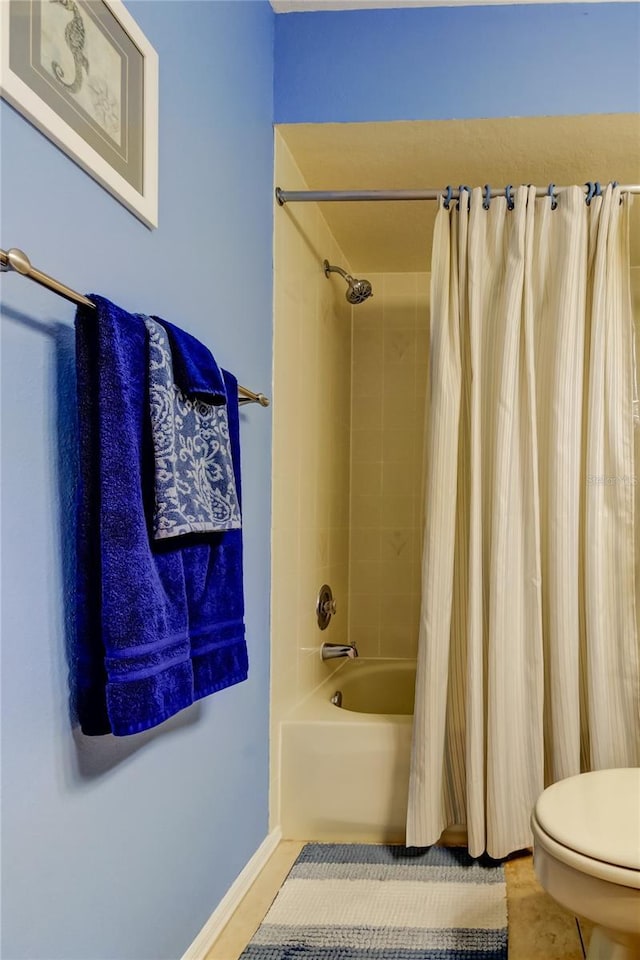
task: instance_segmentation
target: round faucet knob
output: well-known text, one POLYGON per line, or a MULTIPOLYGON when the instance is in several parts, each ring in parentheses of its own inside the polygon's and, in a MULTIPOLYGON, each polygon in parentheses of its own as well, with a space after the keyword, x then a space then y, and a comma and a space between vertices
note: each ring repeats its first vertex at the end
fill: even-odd
POLYGON ((336 613, 336 605, 331 588, 328 584, 324 584, 320 589, 317 600, 316 609, 317 620, 319 628, 323 631, 328 626, 332 616, 336 613))

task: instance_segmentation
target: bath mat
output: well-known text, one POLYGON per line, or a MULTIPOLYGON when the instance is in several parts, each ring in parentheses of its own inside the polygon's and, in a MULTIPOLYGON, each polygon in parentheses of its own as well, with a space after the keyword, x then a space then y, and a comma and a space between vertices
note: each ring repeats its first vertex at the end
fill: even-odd
POLYGON ((350 844, 306 844, 257 932, 241 956, 241 960, 507 960, 506 882, 502 865, 487 859, 473 860, 465 849, 433 847, 423 849, 386 845, 350 844))

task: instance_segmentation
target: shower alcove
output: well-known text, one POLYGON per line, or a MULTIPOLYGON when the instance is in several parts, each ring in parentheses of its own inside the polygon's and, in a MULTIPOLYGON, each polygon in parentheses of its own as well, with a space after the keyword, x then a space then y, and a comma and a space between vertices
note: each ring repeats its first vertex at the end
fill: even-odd
MULTIPOLYGON (((437 202, 385 202, 293 203, 274 208, 274 365, 273 410, 270 826, 281 826, 284 837, 308 840, 401 840, 407 764, 374 756, 376 738, 393 752, 395 743, 406 752, 410 734, 410 717, 391 728, 372 718, 377 732, 361 750, 372 755, 371 767, 386 799, 366 809, 389 810, 393 822, 371 826, 360 803, 377 786, 365 784, 358 799, 353 755, 341 751, 340 710, 322 711, 323 728, 316 737, 308 722, 318 691, 340 686, 331 673, 344 669, 345 660, 321 661, 321 642, 354 643, 366 661, 416 660, 421 572, 423 441, 428 372, 430 247, 437 202), (290 743, 309 760, 306 770, 322 769, 326 796, 335 799, 322 829, 304 811, 320 793, 291 775, 290 743), (337 275, 324 276, 323 260, 371 282, 374 296, 355 307, 346 301, 344 281, 337 275), (319 586, 330 583, 338 609, 327 630, 319 632, 314 609, 319 586), (336 822, 336 810, 344 811, 343 823, 336 822)), ((639 182, 640 131, 633 115, 574 116, 389 123, 282 125, 275 129, 275 184, 286 190, 424 189, 459 184, 503 186, 508 183, 565 184, 595 181, 639 182)), ((636 303, 640 302, 640 202, 631 219, 632 272, 636 303)))

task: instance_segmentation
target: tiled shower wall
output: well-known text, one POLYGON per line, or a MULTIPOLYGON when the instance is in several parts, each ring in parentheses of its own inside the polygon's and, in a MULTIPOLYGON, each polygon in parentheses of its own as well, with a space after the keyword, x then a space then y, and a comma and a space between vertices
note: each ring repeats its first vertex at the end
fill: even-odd
MULTIPOLYGON (((326 258, 348 270, 349 266, 329 230, 316 204, 293 204, 275 210, 274 261, 274 338, 271 653, 271 824, 279 824, 279 735, 281 719, 344 661, 323 662, 319 656, 322 640, 346 643, 348 627, 348 592, 351 336, 351 308, 344 297, 345 283, 338 277, 325 278, 322 262, 326 258), (315 611, 318 590, 323 583, 331 584, 339 611, 325 631, 319 631, 315 611)), ((280 134, 275 132, 275 181, 295 190, 309 189, 280 134)))
POLYGON ((422 534, 421 490, 426 388, 428 367, 429 273, 390 273, 367 275, 373 285, 374 297, 353 309, 352 380, 349 637, 356 642, 361 656, 413 658, 417 655, 422 534))

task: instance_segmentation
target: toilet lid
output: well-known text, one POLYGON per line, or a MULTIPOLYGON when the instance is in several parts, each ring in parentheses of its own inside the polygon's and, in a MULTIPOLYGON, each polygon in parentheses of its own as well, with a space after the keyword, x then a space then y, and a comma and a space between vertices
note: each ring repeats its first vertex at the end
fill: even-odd
POLYGON ((559 781, 546 789, 536 802, 535 815, 542 829, 557 842, 585 856, 608 863, 640 871, 640 769, 629 768, 598 771, 575 776, 559 781))

